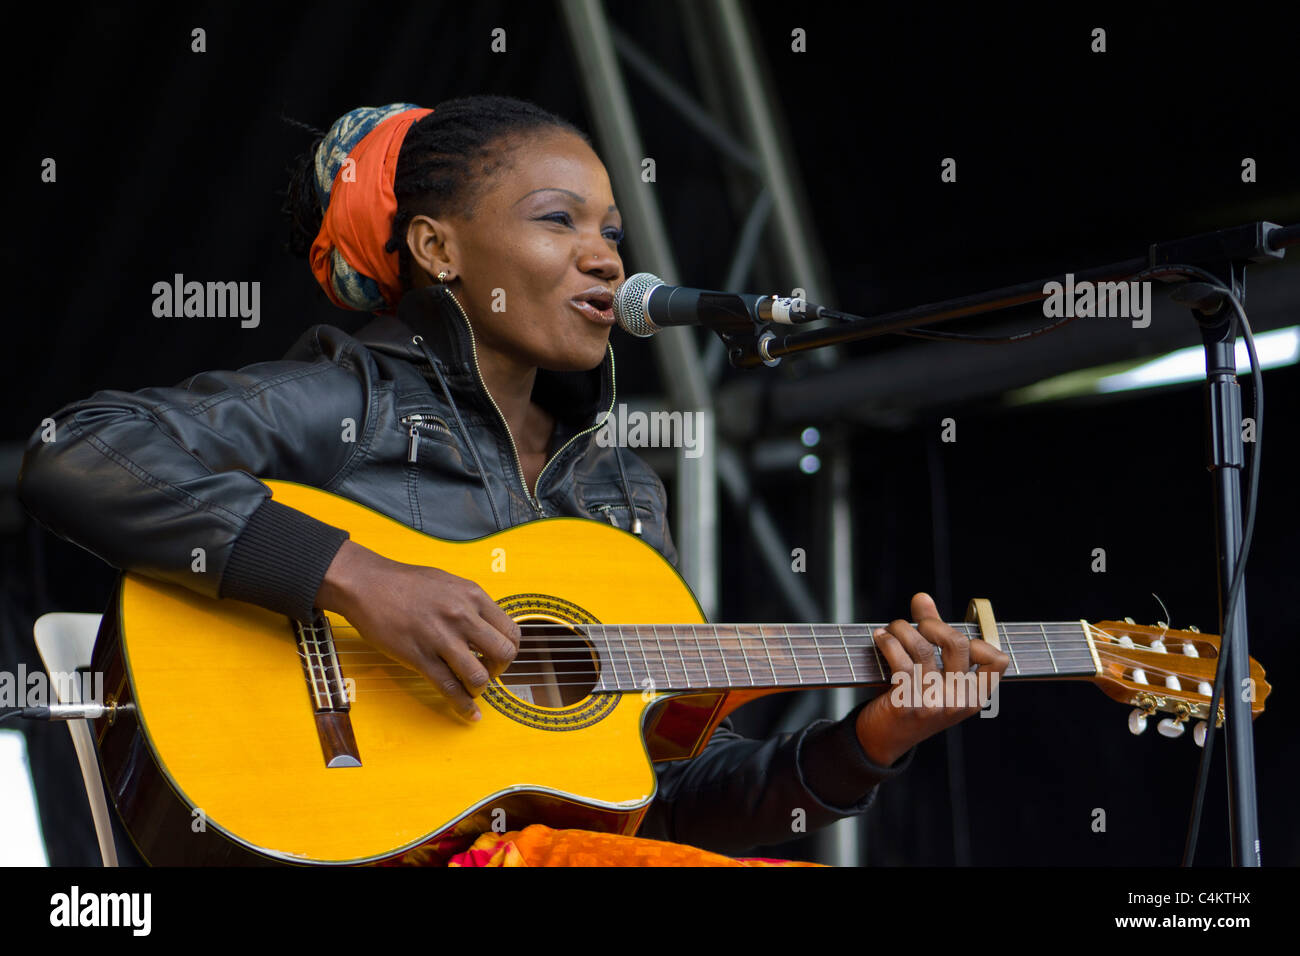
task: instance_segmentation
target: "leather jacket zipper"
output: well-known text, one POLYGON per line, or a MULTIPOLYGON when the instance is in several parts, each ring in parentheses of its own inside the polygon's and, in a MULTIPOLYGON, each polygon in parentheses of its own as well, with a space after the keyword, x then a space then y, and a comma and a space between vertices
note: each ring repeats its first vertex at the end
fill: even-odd
POLYGON ((408 424, 409 441, 408 452, 408 462, 416 462, 418 453, 418 428, 425 427, 446 432, 449 436, 452 430, 443 418, 434 415, 413 414, 404 416, 400 419, 401 423, 408 424))
POLYGON ((552 456, 546 462, 538 475, 537 485, 539 488, 542 479, 551 463, 557 459, 573 441, 603 426, 613 412, 615 401, 615 370, 612 346, 607 344, 607 353, 610 359, 611 369, 611 403, 604 416, 592 425, 574 435, 552 456))
POLYGON ((611 525, 618 527, 617 523, 612 512, 614 506, 609 504, 599 504, 594 506, 594 510, 601 512, 611 525))
MULTIPOLYGON (((547 517, 546 512, 534 494, 528 487, 515 441, 505 418, 482 377, 477 350, 476 341, 471 324, 465 311, 454 294, 448 289, 447 293, 456 305, 465 323, 469 335, 476 374, 480 385, 497 413, 506 432, 513 453, 518 475, 526 497, 529 502, 540 517, 547 517)), ((540 487, 541 480, 550 466, 574 440, 602 426, 614 409, 613 378, 614 371, 612 349, 607 343, 607 348, 611 361, 611 402, 604 418, 573 436, 553 455, 547 460, 538 475, 536 486, 540 487)))

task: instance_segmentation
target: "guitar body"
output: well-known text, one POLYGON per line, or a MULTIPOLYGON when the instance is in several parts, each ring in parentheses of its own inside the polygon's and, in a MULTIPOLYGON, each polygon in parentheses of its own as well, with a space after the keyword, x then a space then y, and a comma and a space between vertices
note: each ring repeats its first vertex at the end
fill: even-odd
MULTIPOLYGON (((105 778, 124 824, 150 863, 329 864, 441 862, 489 829, 518 829, 532 822, 621 833, 634 833, 656 792, 652 759, 683 758, 697 753, 727 709, 724 694, 593 693, 544 705, 496 680, 480 699, 481 722, 460 720, 428 681, 382 657, 340 615, 326 613, 349 698, 347 710, 328 719, 356 759, 328 766, 329 744, 314 710, 313 690, 291 619, 248 603, 208 599, 182 587, 126 573, 99 634, 93 667, 104 671, 108 713, 94 724, 105 778)), ((612 526, 584 519, 548 518, 465 543, 438 540, 353 502, 307 486, 268 480, 274 499, 350 532, 353 541, 399 562, 432 566, 476 581, 518 621, 566 623, 703 622, 699 605, 674 568, 648 544, 612 526)))

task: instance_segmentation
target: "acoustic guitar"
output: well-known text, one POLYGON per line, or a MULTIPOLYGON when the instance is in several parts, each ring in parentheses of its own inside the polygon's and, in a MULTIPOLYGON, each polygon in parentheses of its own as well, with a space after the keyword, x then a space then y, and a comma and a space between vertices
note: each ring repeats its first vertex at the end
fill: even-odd
MULTIPOLYGON (((105 674, 106 711, 94 724, 104 778, 121 817, 142 855, 152 864, 400 864, 442 862, 488 829, 517 829, 530 824, 634 834, 657 791, 653 761, 689 758, 702 750, 721 718, 746 701, 775 692, 839 686, 890 687, 890 671, 871 641, 875 625, 708 625, 689 588, 659 552, 626 531, 577 517, 542 519, 471 541, 446 541, 425 535, 366 507, 308 486, 270 480, 274 499, 349 532, 353 541, 400 562, 432 566, 475 581, 522 626, 523 637, 516 661, 478 697, 482 720, 464 722, 428 680, 385 656, 333 611, 302 622, 251 604, 206 598, 188 589, 135 574, 122 574, 98 635, 93 666, 105 674)), ((1002 680, 1088 680, 1133 709, 1132 728, 1163 712, 1162 733, 1180 734, 1186 722, 1206 719, 1219 642, 1214 635, 1113 621, 997 623, 987 602, 977 600, 958 631, 996 643, 1011 659, 1002 680)), ((1252 717, 1261 713, 1270 687, 1254 660, 1252 717)))

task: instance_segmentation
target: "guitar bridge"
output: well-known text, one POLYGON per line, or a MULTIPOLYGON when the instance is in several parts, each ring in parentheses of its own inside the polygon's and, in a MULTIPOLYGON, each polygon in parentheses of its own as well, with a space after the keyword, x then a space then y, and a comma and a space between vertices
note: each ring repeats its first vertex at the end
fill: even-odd
POLYGON ((298 649, 314 711, 315 723, 327 768, 362 767, 349 715, 350 697, 339 666, 330 624, 323 612, 316 609, 310 625, 294 619, 298 649))

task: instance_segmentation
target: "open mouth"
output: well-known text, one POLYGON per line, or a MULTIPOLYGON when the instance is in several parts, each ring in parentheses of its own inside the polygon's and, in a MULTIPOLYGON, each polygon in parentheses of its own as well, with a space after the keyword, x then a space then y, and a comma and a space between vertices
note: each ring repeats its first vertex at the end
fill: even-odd
POLYGON ((585 317, 592 321, 605 325, 614 325, 615 317, 613 311, 613 294, 606 290, 591 290, 569 300, 570 304, 585 317))

